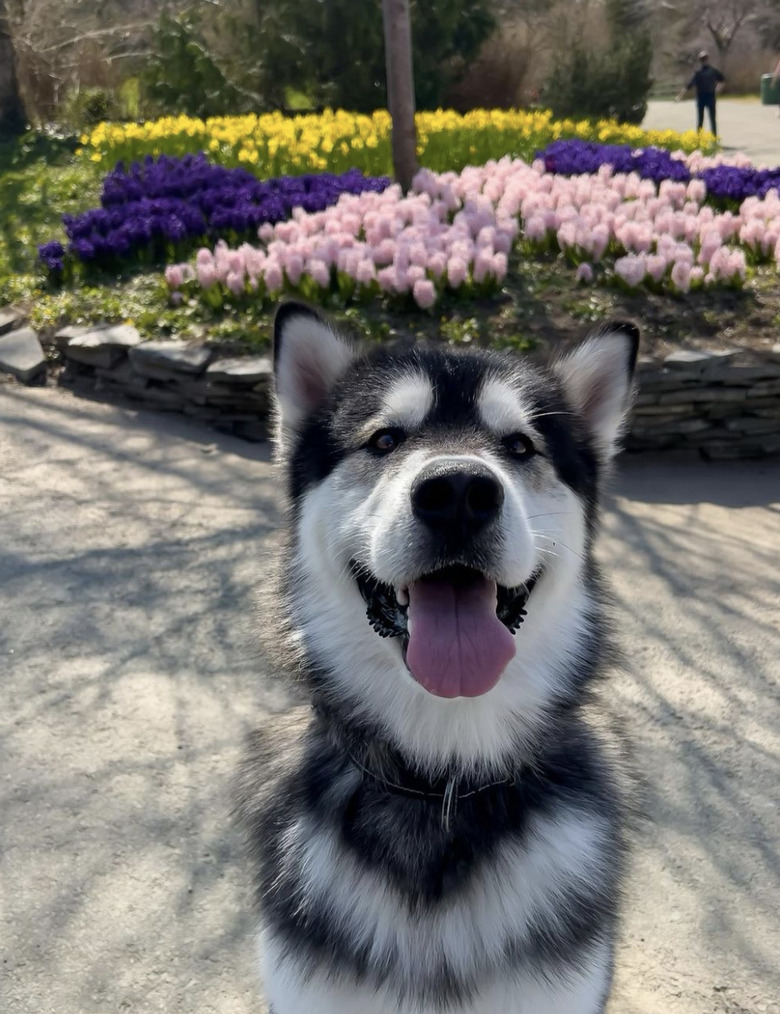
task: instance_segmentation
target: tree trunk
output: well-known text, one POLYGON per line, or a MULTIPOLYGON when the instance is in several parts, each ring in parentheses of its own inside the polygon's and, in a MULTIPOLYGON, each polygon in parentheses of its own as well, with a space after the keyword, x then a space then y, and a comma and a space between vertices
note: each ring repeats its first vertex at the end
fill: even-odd
POLYGON ((6 0, 0 0, 0 136, 5 136, 22 133, 27 125, 20 94, 16 72, 14 47, 7 13, 6 0))
POLYGON ((417 169, 415 115, 415 99, 413 78, 409 0, 383 0, 383 13, 387 78, 388 104, 392 120, 392 145, 395 176, 405 192, 408 188, 417 169))

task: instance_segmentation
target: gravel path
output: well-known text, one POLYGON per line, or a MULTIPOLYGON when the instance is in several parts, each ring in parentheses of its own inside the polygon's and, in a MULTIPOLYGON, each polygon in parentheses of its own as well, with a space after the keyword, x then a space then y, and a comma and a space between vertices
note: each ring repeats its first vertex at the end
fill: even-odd
MULTIPOLYGON (((178 419, 76 400, 63 391, 0 385, 0 652, 4 692, 0 720, 0 951, 0 1009, 9 1014, 106 1014, 113 1011, 260 1014, 263 1008, 255 987, 247 889, 228 822, 227 784, 245 727, 284 705, 262 684, 249 607, 274 544, 275 496, 265 449, 218 436, 178 419)), ((640 762, 654 791, 629 893, 614 1014, 738 1014, 779 1011, 780 871, 778 662, 780 465, 711 466, 644 459, 624 461, 606 523, 603 556, 616 571, 618 609, 635 671, 614 681, 613 700, 633 727, 640 762)))
MULTIPOLYGON (((756 164, 774 167, 780 165, 780 122, 776 106, 763 106, 757 101, 722 98, 717 103, 717 125, 725 153, 740 151, 747 153, 756 164)), ((650 129, 669 129, 684 131, 696 128, 696 103, 690 92, 689 98, 679 103, 672 101, 650 101, 643 127, 650 129)), ((709 128, 709 121, 705 118, 705 126, 709 128)))

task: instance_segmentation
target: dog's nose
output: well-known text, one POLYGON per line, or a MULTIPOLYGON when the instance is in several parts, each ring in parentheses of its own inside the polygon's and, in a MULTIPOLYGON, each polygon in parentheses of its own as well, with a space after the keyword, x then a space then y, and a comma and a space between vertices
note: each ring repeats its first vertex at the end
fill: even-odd
POLYGON ((475 532, 486 526, 497 518, 504 500, 504 489, 494 474, 486 467, 469 463, 468 467, 452 465, 434 465, 422 471, 414 483, 410 494, 414 515, 429 527, 443 533, 475 532))

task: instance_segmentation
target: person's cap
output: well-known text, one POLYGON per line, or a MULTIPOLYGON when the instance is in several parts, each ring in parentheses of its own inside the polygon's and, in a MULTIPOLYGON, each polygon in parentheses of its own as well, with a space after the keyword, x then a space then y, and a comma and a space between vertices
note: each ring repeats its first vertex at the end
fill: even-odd
POLYGON ((698 59, 702 60, 704 59, 708 59, 709 55, 707 51, 703 50, 701 51, 700 51, 698 55, 698 59))

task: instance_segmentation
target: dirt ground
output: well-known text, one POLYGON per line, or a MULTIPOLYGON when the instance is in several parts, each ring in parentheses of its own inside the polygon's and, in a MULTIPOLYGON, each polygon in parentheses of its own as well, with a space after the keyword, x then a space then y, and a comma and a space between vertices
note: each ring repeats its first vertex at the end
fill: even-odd
MULTIPOLYGON (((251 621, 253 592, 264 579, 264 562, 274 550, 275 494, 266 448, 218 437, 185 421, 77 400, 65 392, 0 384, 0 651, 4 697, 0 715, 0 1009, 8 1014, 107 1014, 114 1011, 260 1014, 264 1009, 254 975, 247 885, 228 818, 228 785, 244 730, 253 722, 271 720, 284 701, 265 686, 251 621)), ((613 1014, 779 1014, 780 814, 780 713, 778 707, 780 588, 780 464, 721 465, 643 458, 623 460, 608 507, 601 553, 613 574, 620 623, 633 670, 615 679, 610 697, 633 731, 638 761, 652 789, 628 895, 613 1014)))

